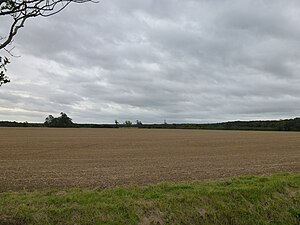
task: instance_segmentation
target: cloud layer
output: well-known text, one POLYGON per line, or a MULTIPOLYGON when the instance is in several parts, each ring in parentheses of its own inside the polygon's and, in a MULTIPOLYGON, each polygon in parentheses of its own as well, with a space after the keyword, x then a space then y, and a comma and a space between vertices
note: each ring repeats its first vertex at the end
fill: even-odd
MULTIPOLYGON (((217 1, 173 0, 127 0, 106 0, 96 4, 72 5, 56 16, 30 20, 15 40, 16 52, 21 58, 13 58, 9 71, 13 83, 0 87, 0 120, 11 120, 37 122, 42 122, 48 114, 58 115, 63 110, 76 122, 113 123, 116 118, 121 121, 138 119, 146 123, 167 121, 172 122, 209 122, 233 120, 274 119, 295 117, 300 115, 300 27, 300 2, 296 0, 281 1, 253 0, 244 1, 232 0, 217 1)), ((2 34, 6 30, 1 28, 2 34)))

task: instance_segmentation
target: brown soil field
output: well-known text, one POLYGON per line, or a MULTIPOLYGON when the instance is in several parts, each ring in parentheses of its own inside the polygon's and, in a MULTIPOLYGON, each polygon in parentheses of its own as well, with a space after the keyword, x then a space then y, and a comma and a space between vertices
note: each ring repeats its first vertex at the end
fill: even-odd
POLYGON ((0 128, 0 191, 13 190, 32 190, 38 188, 53 188, 84 187, 91 188, 133 184, 143 184, 156 183, 164 181, 184 181, 214 179, 243 175, 255 175, 268 174, 276 172, 300 172, 300 132, 226 131, 186 130, 118 129, 69 129, 35 128, 0 128))

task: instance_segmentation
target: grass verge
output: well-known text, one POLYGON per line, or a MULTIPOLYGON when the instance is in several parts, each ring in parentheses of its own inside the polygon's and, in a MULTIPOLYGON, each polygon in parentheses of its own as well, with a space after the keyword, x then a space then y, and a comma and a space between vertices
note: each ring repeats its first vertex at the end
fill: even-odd
POLYGON ((274 224, 279 225, 300 224, 300 174, 276 174, 268 177, 250 176, 228 179, 223 181, 178 183, 164 183, 156 185, 121 187, 94 190, 78 189, 54 190, 39 190, 32 192, 0 192, 0 225, 17 224, 106 224, 116 225, 123 224, 230 224, 274 224))

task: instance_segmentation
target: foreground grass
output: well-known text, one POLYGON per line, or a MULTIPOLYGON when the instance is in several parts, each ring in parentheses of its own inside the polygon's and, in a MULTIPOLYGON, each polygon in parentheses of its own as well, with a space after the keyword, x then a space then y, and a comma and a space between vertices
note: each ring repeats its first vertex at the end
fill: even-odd
POLYGON ((208 182, 175 183, 167 183, 142 187, 137 186, 92 190, 79 189, 55 190, 42 190, 31 192, 6 192, 0 193, 0 224, 117 224, 219 224, 284 224, 300 224, 300 174, 277 174, 269 177, 260 177, 252 176, 229 179, 224 181, 208 182))

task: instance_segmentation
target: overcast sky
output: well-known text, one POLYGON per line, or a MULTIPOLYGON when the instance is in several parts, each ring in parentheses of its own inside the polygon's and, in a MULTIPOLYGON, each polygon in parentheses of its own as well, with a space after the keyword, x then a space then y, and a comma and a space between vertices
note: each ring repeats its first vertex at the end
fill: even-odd
MULTIPOLYGON (((57 15, 47 18, 29 19, 14 41, 14 54, 22 57, 11 59, 12 63, 7 68, 12 83, 4 85, 0 88, 0 120, 42 122, 49 113, 57 117, 61 111, 67 113, 77 123, 113 123, 115 119, 121 121, 138 119, 145 123, 161 123, 165 120, 171 123, 197 122, 201 123, 234 120, 251 120, 291 118, 300 116, 300 0, 294 0, 134 0, 101 0, 99 4, 72 5, 57 15)), ((0 18, 2 37, 7 31, 6 20, 0 18)))

